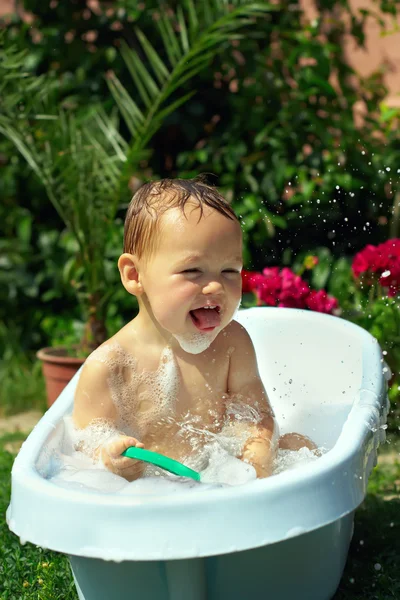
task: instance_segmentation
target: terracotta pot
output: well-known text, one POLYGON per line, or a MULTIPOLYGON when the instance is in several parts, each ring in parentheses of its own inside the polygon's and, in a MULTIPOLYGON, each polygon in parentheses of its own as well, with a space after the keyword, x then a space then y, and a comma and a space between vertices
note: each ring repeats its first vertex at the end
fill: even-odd
POLYGON ((46 384, 47 400, 47 405, 51 406, 84 362, 86 358, 76 358, 67 355, 66 347, 47 347, 38 351, 36 355, 42 362, 43 372, 46 384))

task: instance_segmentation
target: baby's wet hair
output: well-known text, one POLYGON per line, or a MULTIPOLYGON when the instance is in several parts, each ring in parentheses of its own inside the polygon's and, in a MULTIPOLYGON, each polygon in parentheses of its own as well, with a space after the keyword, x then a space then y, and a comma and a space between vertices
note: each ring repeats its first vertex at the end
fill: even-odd
POLYGON ((149 255, 155 250, 161 217, 167 210, 177 207, 181 208, 182 214, 187 218, 185 214, 185 206, 188 201, 197 202, 200 210, 199 220, 203 217, 204 206, 210 207, 232 220, 238 221, 237 217, 229 203, 218 191, 215 187, 208 185, 205 175, 200 175, 192 179, 165 179, 147 182, 134 194, 127 211, 124 228, 124 252, 137 255, 139 260, 144 254, 149 255))

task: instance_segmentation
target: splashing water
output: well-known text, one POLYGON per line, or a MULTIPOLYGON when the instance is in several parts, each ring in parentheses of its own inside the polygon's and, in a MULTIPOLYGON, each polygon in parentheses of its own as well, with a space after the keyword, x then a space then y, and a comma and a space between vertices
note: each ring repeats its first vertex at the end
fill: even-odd
MULTIPOLYGON (((181 425, 179 435, 182 440, 188 441, 192 451, 181 461, 191 468, 201 473, 201 483, 172 475, 153 465, 147 465, 143 477, 133 482, 129 482, 122 477, 108 471, 98 462, 83 452, 75 449, 76 435, 78 431, 82 442, 82 430, 75 429, 71 416, 64 418, 64 438, 60 448, 47 455, 46 470, 41 473, 58 486, 93 493, 117 494, 147 497, 189 492, 195 489, 201 491, 236 485, 243 485, 256 479, 256 473, 253 467, 237 458, 241 453, 249 435, 242 423, 234 422, 227 423, 218 434, 198 426, 196 417, 188 414, 181 425)), ((274 475, 300 466, 315 460, 318 456, 315 451, 303 448, 298 451, 278 450, 274 465, 274 475)), ((95 422, 85 430, 87 434, 86 449, 92 449, 102 441, 115 435, 115 429, 104 423, 95 422)), ((257 419, 253 407, 241 405, 241 415, 243 419, 252 415, 253 422, 257 419)))

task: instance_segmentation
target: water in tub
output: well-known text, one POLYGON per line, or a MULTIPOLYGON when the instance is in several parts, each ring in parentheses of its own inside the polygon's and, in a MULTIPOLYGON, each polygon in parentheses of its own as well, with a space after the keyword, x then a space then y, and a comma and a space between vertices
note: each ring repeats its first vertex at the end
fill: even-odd
MULTIPOLYGON (((130 482, 106 469, 95 457, 94 450, 119 431, 140 438, 130 425, 128 415, 132 413, 132 406, 123 400, 130 396, 128 389, 121 395, 121 388, 124 384, 122 376, 119 372, 120 380, 110 381, 110 390, 114 391, 113 400, 118 409, 120 420, 117 427, 111 425, 104 420, 96 419, 85 429, 76 429, 71 414, 64 417, 61 443, 45 448, 37 466, 43 475, 59 486, 97 492, 142 495, 174 494, 178 488, 181 493, 202 486, 203 490, 211 488, 244 484, 257 478, 252 466, 238 459, 248 436, 244 423, 256 423, 259 417, 251 406, 241 403, 231 403, 229 408, 232 418, 219 430, 204 424, 198 414, 189 411, 177 424, 173 411, 165 411, 166 406, 159 406, 158 415, 152 414, 155 436, 159 432, 170 431, 176 443, 187 449, 180 461, 201 473, 201 483, 173 475, 149 464, 140 479, 130 482)), ((159 380, 148 382, 156 389, 158 398, 171 397, 176 393, 176 374, 167 351, 157 373, 146 373, 146 377, 159 380), (164 395, 161 388, 168 391, 164 395)), ((317 454, 303 447, 300 451, 278 450, 274 468, 274 475, 316 459, 317 454)), ((128 367, 131 373, 137 373, 133 357, 121 352, 117 346, 113 351, 121 365, 128 367)), ((110 352, 97 352, 96 360, 110 361, 110 352)), ((142 383, 138 374, 132 377, 132 384, 137 387, 142 383)))
MULTIPOLYGON (((65 488, 108 493, 119 493, 125 495, 162 495, 188 491, 201 486, 203 490, 226 486, 241 485, 256 479, 256 473, 252 466, 235 457, 240 453, 245 438, 227 430, 214 434, 197 428, 190 419, 181 425, 181 432, 190 438, 197 451, 184 461, 186 465, 201 472, 201 483, 189 479, 178 477, 152 465, 147 466, 143 475, 140 479, 130 482, 106 469, 86 454, 76 449, 76 439, 83 440, 82 431, 75 428, 71 416, 65 416, 64 421, 63 441, 59 447, 44 452, 40 461, 39 469, 46 478, 50 478, 54 484, 65 488), (208 442, 198 448, 198 440, 208 438, 208 442)), ((300 451, 278 450, 274 468, 274 474, 298 467, 317 458, 317 454, 303 447, 300 451)), ((106 431, 108 426, 106 423, 98 423, 85 429, 89 444, 93 444, 93 439, 106 431)), ((251 407, 242 407, 242 414, 248 409, 250 413, 251 407)))

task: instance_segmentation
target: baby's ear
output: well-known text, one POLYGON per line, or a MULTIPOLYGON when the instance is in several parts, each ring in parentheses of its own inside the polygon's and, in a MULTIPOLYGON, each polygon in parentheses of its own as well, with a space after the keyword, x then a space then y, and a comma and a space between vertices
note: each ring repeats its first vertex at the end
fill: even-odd
POLYGON ((127 291, 131 294, 137 296, 141 295, 143 292, 143 288, 141 283, 139 280, 139 274, 136 266, 137 262, 135 256, 128 253, 123 253, 119 258, 118 262, 118 266, 121 278, 122 283, 127 291))

